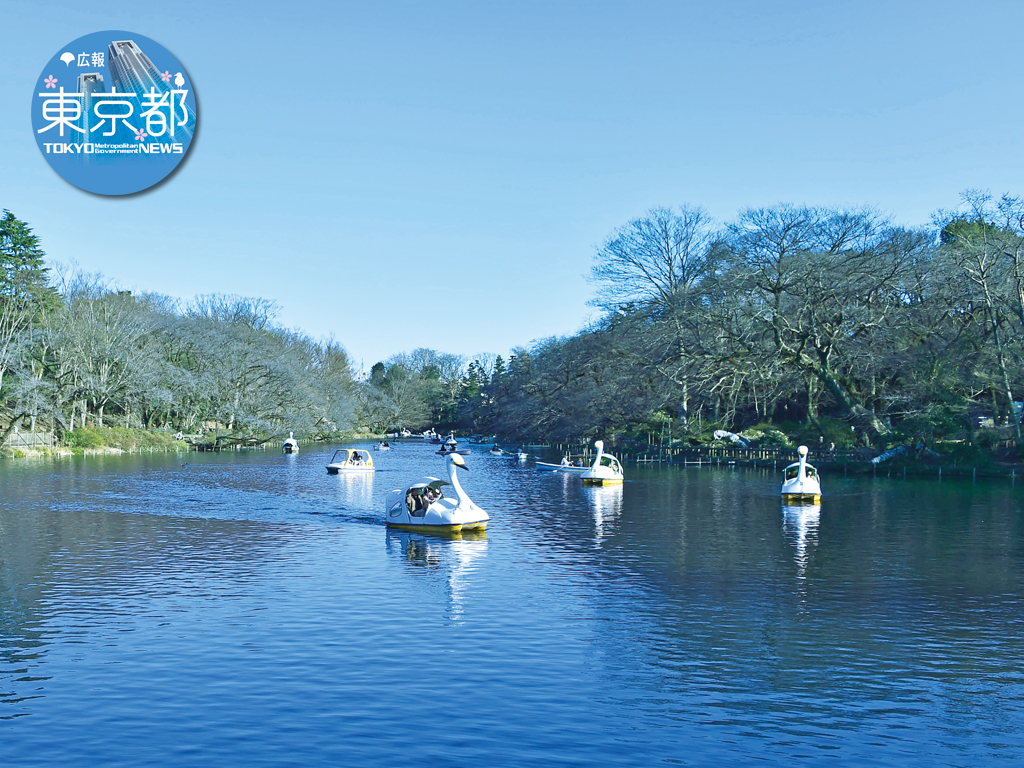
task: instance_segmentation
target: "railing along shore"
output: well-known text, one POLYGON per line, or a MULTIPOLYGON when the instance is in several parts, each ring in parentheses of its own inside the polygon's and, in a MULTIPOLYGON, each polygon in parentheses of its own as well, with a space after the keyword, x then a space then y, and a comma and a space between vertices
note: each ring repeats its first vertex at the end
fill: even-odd
MULTIPOLYGON (((822 450, 809 450, 808 461, 822 472, 893 477, 930 476, 940 480, 944 477, 977 477, 1009 478, 1014 484, 1019 470, 1024 477, 1024 465, 1004 465, 976 466, 917 461, 912 462, 900 461, 877 464, 872 462, 876 452, 865 450, 822 450)), ((779 471, 789 464, 799 461, 796 449, 780 448, 705 447, 668 448, 642 454, 624 454, 624 461, 640 465, 655 465, 727 468, 739 467, 779 471)))

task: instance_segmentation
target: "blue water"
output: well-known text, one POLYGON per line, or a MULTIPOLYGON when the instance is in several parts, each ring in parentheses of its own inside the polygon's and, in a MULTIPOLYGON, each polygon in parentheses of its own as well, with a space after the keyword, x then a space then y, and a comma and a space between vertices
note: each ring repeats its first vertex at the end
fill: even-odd
POLYGON ((627 467, 629 481, 617 488, 583 488, 580 481, 481 453, 470 454, 462 485, 493 518, 485 536, 450 539, 390 531, 381 524, 384 493, 424 474, 444 474, 442 462, 427 445, 407 444, 374 456, 379 468, 372 477, 327 476, 324 468, 334 449, 305 448, 296 456, 265 452, 0 461, 0 765, 582 765, 719 764, 969 766, 1024 761, 1024 492, 1007 481, 969 482, 825 476, 821 510, 780 506, 776 472, 627 467))

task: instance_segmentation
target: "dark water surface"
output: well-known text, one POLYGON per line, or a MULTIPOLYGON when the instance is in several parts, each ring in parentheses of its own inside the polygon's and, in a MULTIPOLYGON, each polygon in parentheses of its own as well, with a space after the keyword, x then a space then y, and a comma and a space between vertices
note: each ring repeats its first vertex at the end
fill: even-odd
POLYGON ((332 449, 306 449, 296 457, 267 453, 168 455, 0 462, 0 765, 458 765, 836 765, 973 766, 1024 762, 1024 490, 1004 481, 987 483, 826 477, 821 511, 780 506, 775 472, 627 468, 628 482, 619 488, 584 488, 578 480, 476 452, 462 485, 493 518, 485 537, 449 539, 389 531, 381 524, 384 493, 423 474, 444 474, 442 462, 427 445, 407 444, 376 456, 375 477, 327 476, 332 449))

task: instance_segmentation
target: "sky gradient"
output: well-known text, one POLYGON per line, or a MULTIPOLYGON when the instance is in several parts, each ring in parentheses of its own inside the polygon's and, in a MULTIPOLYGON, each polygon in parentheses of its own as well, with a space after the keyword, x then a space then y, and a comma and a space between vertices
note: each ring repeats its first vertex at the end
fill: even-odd
POLYGON ((499 353, 541 338, 573 333, 595 316, 587 277, 596 248, 613 230, 654 206, 701 205, 722 222, 746 208, 776 204, 871 205, 903 225, 925 225, 936 208, 953 208, 968 187, 1024 195, 1021 127, 1024 123, 1019 42, 1024 2, 877 2, 524 2, 484 3, 180 2, 170 5, 3 0, 4 75, 0 79, 0 204, 34 227, 50 262, 76 263, 83 271, 101 273, 121 287, 181 297, 218 293, 269 298, 280 304, 279 324, 343 343, 358 368, 420 346, 458 354, 499 353), (60 48, 83 34, 109 29, 131 30, 158 41, 182 62, 196 88, 200 124, 190 154, 175 174, 147 193, 106 198, 80 191, 53 172, 35 146, 29 114, 33 87, 46 61, 60 48))

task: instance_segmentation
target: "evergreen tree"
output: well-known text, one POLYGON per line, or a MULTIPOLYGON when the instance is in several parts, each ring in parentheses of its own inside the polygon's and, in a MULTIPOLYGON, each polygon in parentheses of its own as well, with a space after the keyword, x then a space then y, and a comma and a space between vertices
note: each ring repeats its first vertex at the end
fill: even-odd
POLYGON ((0 224, 0 299, 7 308, 22 310, 32 308, 39 309, 57 296, 48 281, 48 268, 44 266, 44 251, 40 248, 38 238, 27 224, 16 218, 10 211, 5 209, 0 224))

